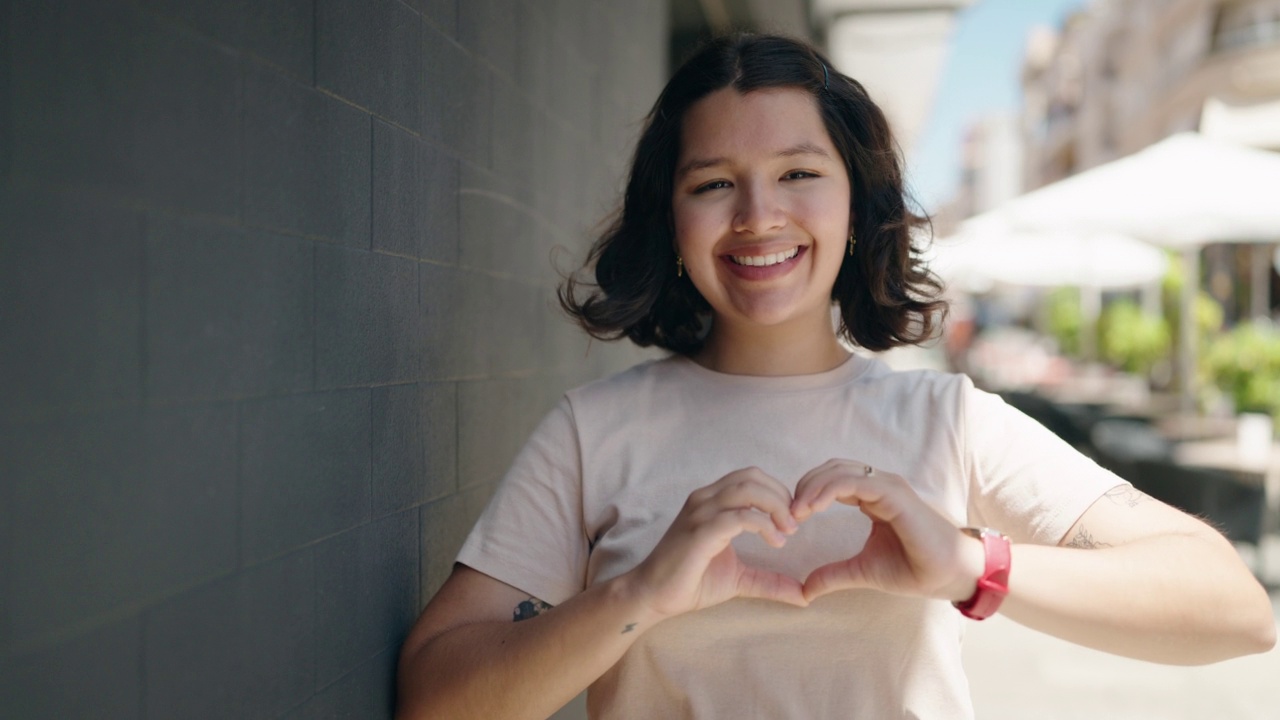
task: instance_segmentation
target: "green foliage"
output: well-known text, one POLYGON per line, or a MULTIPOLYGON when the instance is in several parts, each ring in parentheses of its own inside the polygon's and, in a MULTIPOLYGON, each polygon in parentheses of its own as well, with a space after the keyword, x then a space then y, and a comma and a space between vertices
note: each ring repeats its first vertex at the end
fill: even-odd
POLYGON ((1172 346, 1172 338, 1167 321, 1163 318, 1144 313, 1140 306, 1129 300, 1119 300, 1108 305, 1099 319, 1101 351, 1104 360, 1128 372, 1146 375, 1161 359, 1169 356, 1172 346))
POLYGON ((1266 321, 1240 324, 1231 331, 1218 337, 1211 343, 1204 357, 1204 366, 1215 385, 1234 400, 1237 411, 1245 412, 1264 412, 1280 418, 1280 331, 1266 321))
POLYGON ((1063 287, 1052 290, 1046 297, 1049 331, 1056 340, 1062 353, 1069 356, 1078 356, 1081 351, 1081 331, 1083 319, 1080 307, 1080 298, 1078 288, 1063 287))
MULTIPOLYGON (((1162 294, 1164 311, 1175 340, 1180 329, 1181 301, 1182 288, 1185 281, 1185 275, 1181 255, 1169 254, 1169 267, 1162 281, 1162 294)), ((1202 349, 1207 339, 1221 330, 1223 322, 1223 311, 1218 302, 1207 292, 1201 290, 1197 292, 1194 307, 1199 335, 1199 344, 1202 349)))

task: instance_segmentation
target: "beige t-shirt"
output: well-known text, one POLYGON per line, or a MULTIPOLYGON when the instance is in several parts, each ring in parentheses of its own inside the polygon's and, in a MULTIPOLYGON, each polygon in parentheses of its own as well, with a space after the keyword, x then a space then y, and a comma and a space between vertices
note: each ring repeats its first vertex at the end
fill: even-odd
MULTIPOLYGON (((959 525, 997 527, 1016 541, 1055 545, 1096 498, 1123 482, 996 397, 975 389, 967 377, 926 371, 893 372, 877 360, 855 357, 828 373, 786 377, 750 377, 719 374, 678 356, 639 365, 620 374, 570 391, 531 436, 463 547, 457 560, 555 606, 589 586, 628 572, 649 555, 691 492, 737 469, 755 465, 792 488, 807 471, 833 457, 857 460, 906 477, 920 495, 959 525)), ((812 720, 830 718, 972 718, 973 713, 959 652, 965 619, 947 603, 862 590, 827 594, 805 609, 757 600, 738 600, 662 622, 644 634, 618 663, 589 688, 588 707, 592 718, 754 718, 812 720)), ((870 521, 855 508, 838 505, 804 523, 783 549, 774 549, 754 535, 741 535, 733 543, 743 561, 804 579, 813 568, 857 554, 870 532, 870 521)))

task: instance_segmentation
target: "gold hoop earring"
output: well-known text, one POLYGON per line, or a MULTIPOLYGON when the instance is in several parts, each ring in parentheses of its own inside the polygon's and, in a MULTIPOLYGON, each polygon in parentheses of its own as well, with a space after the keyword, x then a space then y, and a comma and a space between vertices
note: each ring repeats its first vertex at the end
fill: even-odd
POLYGON ((852 230, 849 236, 848 252, 849 256, 853 256, 854 252, 854 248, 856 244, 856 238, 855 234, 852 230))
POLYGON ((677 278, 682 277, 683 273, 683 261, 681 256, 677 256, 677 260, 676 264, 677 270, 677 278))

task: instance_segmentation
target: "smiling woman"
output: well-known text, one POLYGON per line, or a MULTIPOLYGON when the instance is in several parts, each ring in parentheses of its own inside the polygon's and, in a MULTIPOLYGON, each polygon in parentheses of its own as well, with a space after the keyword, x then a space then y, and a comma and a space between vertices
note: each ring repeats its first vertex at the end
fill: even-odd
MULTIPOLYGON (((785 369, 785 375, 826 371, 846 359, 833 334, 821 330, 831 324, 832 291, 852 234, 850 181, 839 155, 825 131, 814 97, 801 90, 783 87, 744 94, 726 87, 709 95, 686 114, 672 202, 678 261, 686 268, 688 279, 710 306, 714 318, 710 335, 697 355, 720 367, 711 357, 731 358, 723 348, 744 342, 762 344, 784 339, 791 345, 784 355, 811 366, 785 369), (795 340, 817 341, 817 347, 795 348, 795 340)), ((723 367, 725 371, 759 375, 741 363, 723 367)))
POLYGON ((591 335, 666 348, 674 354, 569 392, 530 437, 458 556, 453 574, 423 613, 401 652, 400 718, 544 718, 585 688, 593 718, 968 718, 974 716, 960 659, 961 623, 1000 611, 1031 627, 1101 650, 1160 662, 1201 663, 1270 648, 1276 641, 1269 600, 1224 538, 1206 525, 1143 495, 961 375, 893 372, 880 362, 848 353, 840 338, 874 351, 929 338, 942 307, 908 231, 921 220, 905 210, 898 156, 883 116, 856 82, 838 73, 811 47, 780 37, 734 36, 714 41, 677 71, 651 113, 637 150, 621 214, 592 250, 583 275, 565 281, 560 301, 591 335))
MULTIPOLYGON (((939 283, 925 270, 911 241, 911 229, 928 221, 909 212, 903 190, 901 157, 884 116, 859 83, 837 72, 813 49, 783 37, 739 37, 712 42, 677 71, 655 104, 637 147, 621 213, 587 258, 596 284, 573 276, 561 291, 561 304, 590 334, 603 339, 628 338, 643 346, 654 345, 683 354, 697 353, 708 340, 713 312, 695 275, 672 271, 689 261, 677 247, 677 237, 699 238, 679 231, 677 222, 711 222, 713 212, 736 228, 774 221, 789 212, 804 212, 782 231, 759 227, 753 234, 759 247, 741 255, 753 258, 802 230, 796 219, 836 227, 843 259, 826 296, 840 307, 842 336, 858 346, 877 351, 930 338, 945 306, 936 300, 939 283), (759 173, 770 172, 766 188, 759 173)), ((808 241, 776 250, 809 250, 808 241)))

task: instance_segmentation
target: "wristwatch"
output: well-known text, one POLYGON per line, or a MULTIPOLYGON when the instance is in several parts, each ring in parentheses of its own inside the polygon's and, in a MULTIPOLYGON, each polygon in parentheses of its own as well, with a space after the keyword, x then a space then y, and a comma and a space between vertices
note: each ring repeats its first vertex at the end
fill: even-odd
POLYGON ((982 620, 994 614, 1008 592, 1008 580, 1011 563, 1011 542, 1007 536, 995 530, 987 528, 968 528, 960 528, 965 533, 982 541, 985 555, 985 568, 982 576, 978 578, 975 592, 969 599, 952 603, 966 617, 976 620, 982 620))

